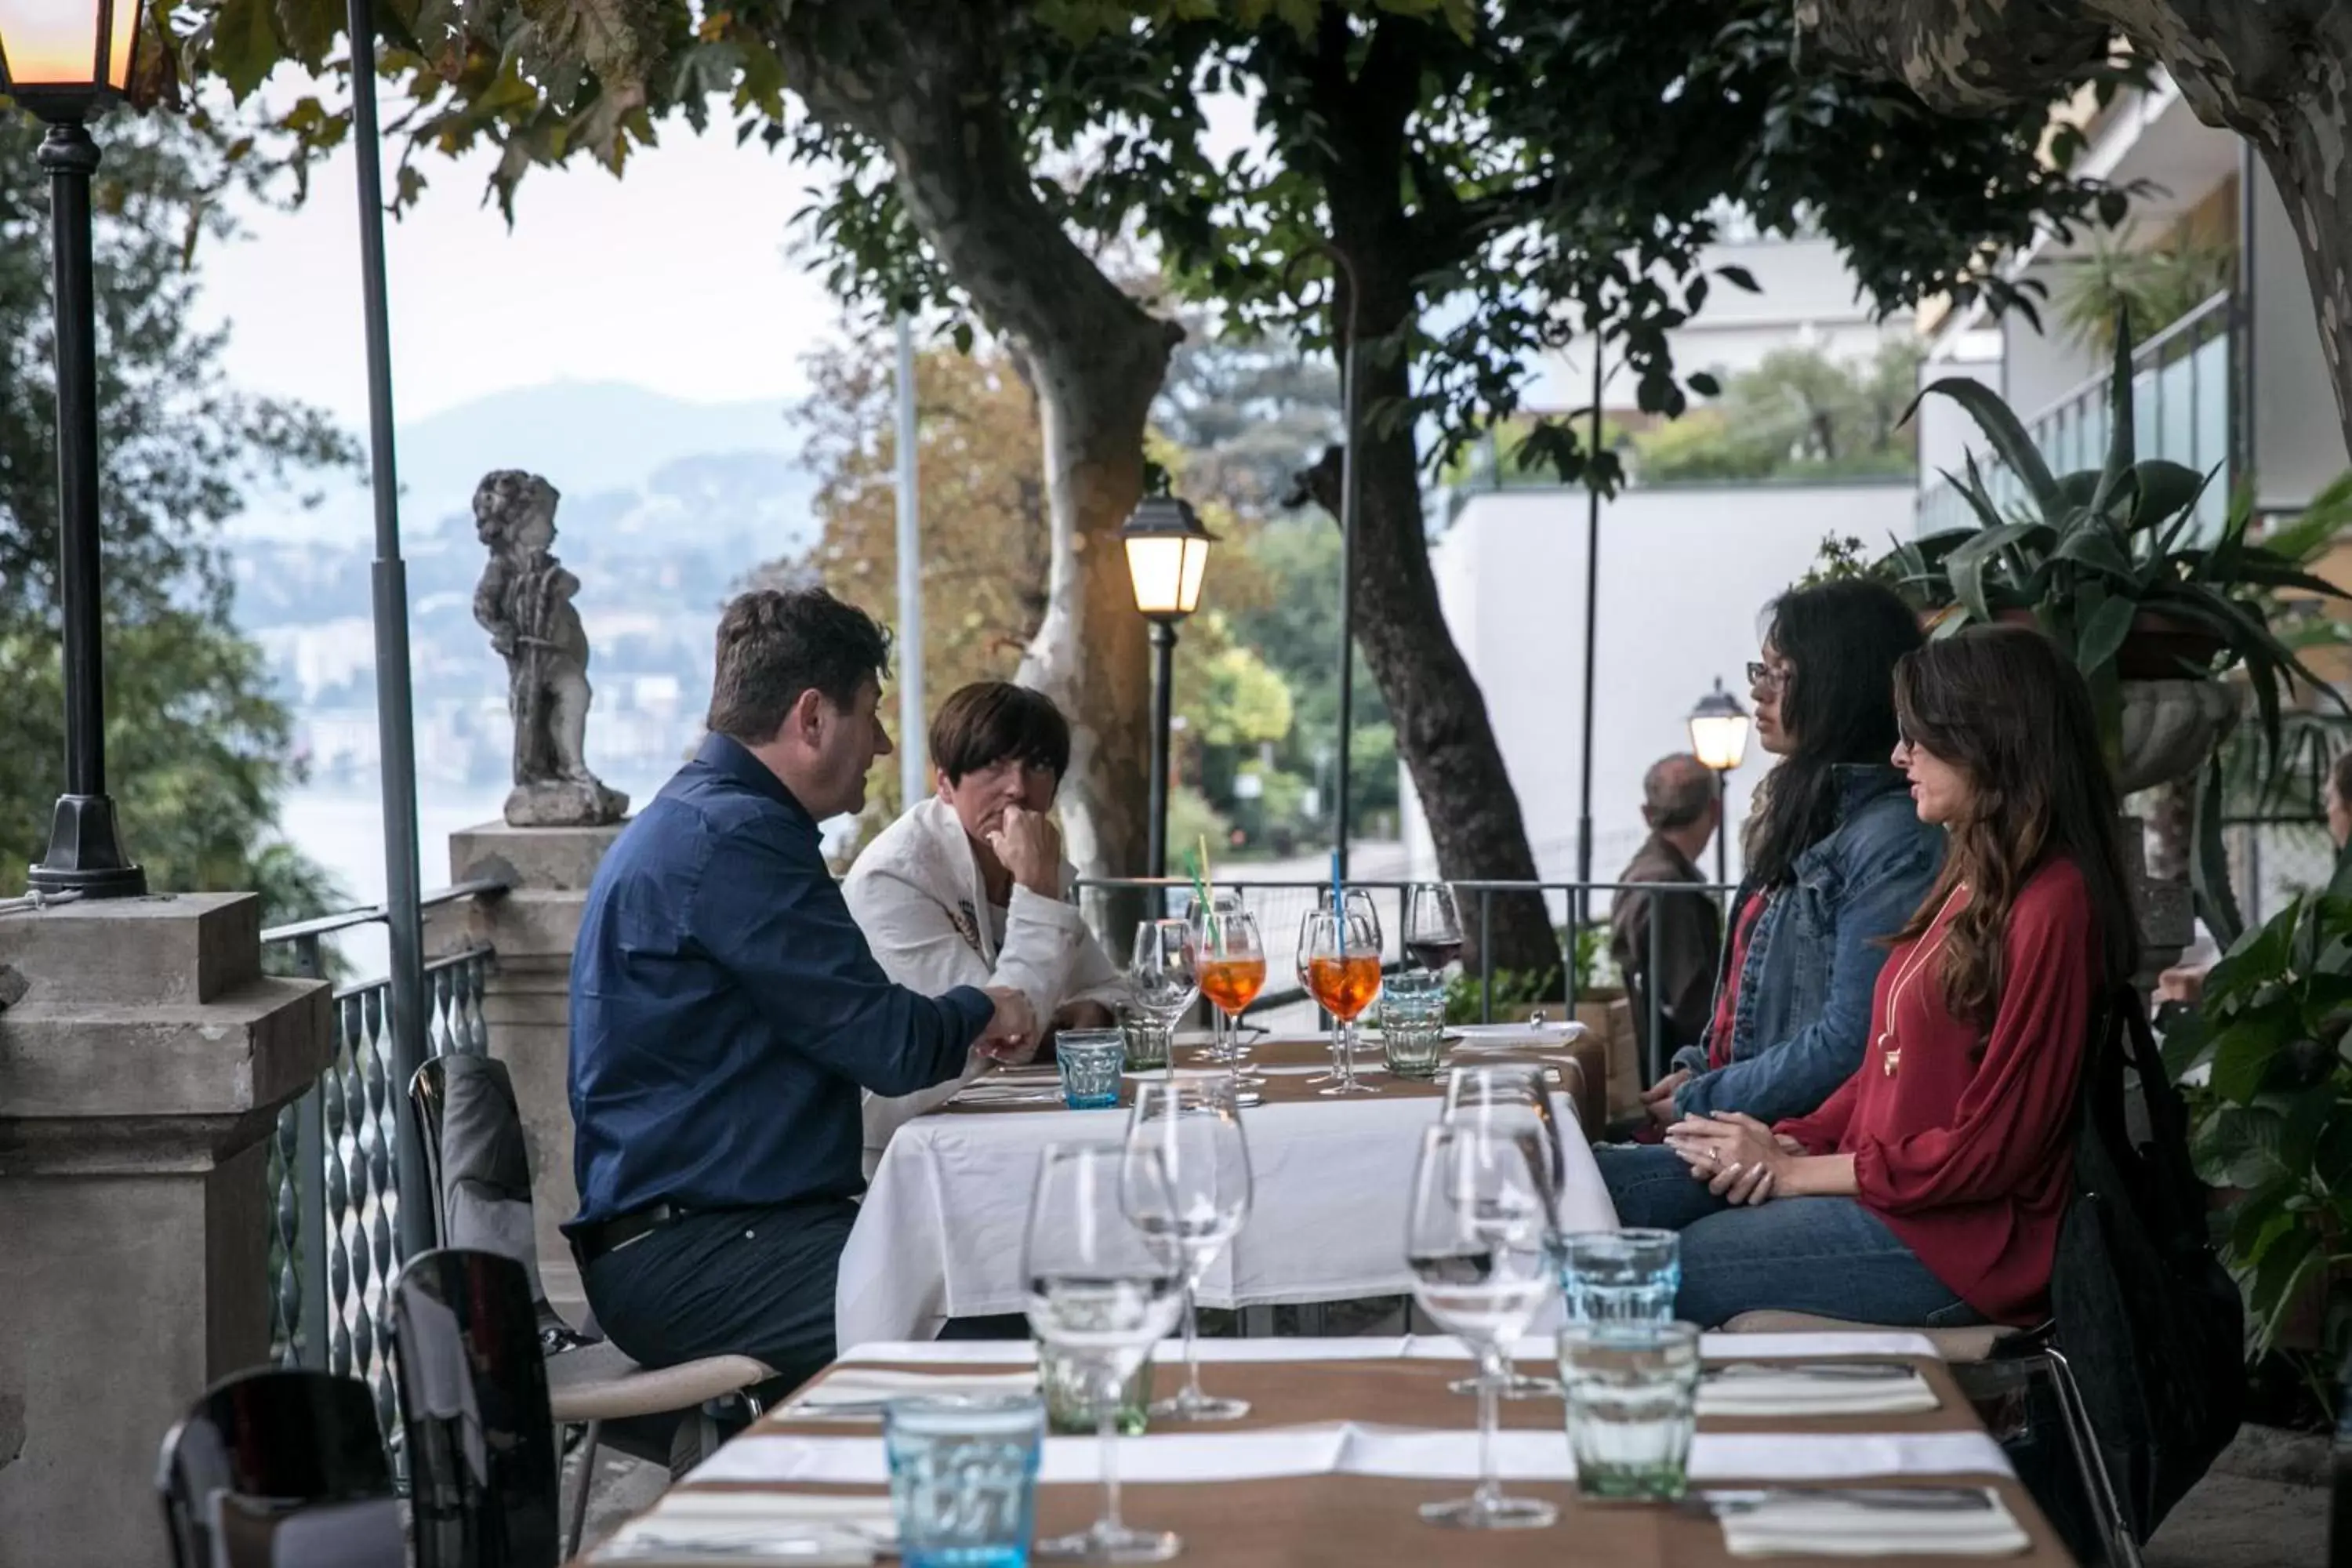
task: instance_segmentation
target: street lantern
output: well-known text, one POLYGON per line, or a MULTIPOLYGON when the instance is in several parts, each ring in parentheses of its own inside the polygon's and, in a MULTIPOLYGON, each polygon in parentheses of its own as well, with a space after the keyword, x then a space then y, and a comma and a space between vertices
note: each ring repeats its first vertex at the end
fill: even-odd
POLYGON ((1121 530, 1137 609, 1157 624, 1187 618, 1197 608, 1210 546, 1214 541, 1187 502, 1172 497, 1158 496, 1145 499, 1121 530))
MULTIPOLYGON (((1703 696, 1688 716, 1687 725, 1693 751, 1702 764, 1712 772, 1716 779, 1719 808, 1727 805, 1727 775, 1743 762, 1751 726, 1750 716, 1717 677, 1712 691, 1703 696)), ((1716 837, 1717 884, 1727 883, 1727 810, 1720 810, 1716 837)))
POLYGON ((1149 875, 1165 877, 1172 663, 1177 623, 1197 609, 1210 547, 1214 541, 1188 503, 1172 496, 1146 497, 1120 530, 1137 608, 1148 619, 1155 658, 1149 817, 1149 875))
POLYGON ((138 0, 0 0, 0 91, 47 121, 80 121, 94 110, 129 90, 137 31, 138 0))
POLYGON ((144 873, 124 855, 105 783, 99 465, 90 184, 101 155, 81 121, 127 90, 132 69, 138 16, 137 0, 0 0, 0 90, 48 123, 37 160, 50 176, 64 695, 67 788, 57 803, 47 852, 27 877, 36 890, 95 898, 133 896, 145 892, 144 873))

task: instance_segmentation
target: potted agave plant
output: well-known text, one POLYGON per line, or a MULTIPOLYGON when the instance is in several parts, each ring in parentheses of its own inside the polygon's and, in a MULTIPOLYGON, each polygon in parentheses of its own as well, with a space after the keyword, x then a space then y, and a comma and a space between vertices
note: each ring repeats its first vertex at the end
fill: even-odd
POLYGON ((2338 589, 2306 570, 2343 518, 2314 518, 2259 544, 2247 537, 2252 504, 2242 489, 2216 540, 2197 535, 2198 507, 2212 477, 2164 458, 2137 459, 2134 441, 2132 342, 2126 320, 2117 328, 2109 412, 2110 445, 2102 468, 2054 476, 2018 417, 1996 394, 1974 380, 1946 377, 1921 393, 1958 402, 2021 485, 2023 497, 2005 513, 1992 498, 1972 455, 1962 476, 1945 475, 1975 512, 1980 525, 1902 542, 1878 568, 1918 605, 1936 636, 1975 623, 2021 622, 2036 625, 2069 652, 2091 686, 2120 792, 2128 794, 2191 775, 2238 719, 2243 691, 2251 691, 2267 758, 2277 756, 2284 710, 2297 686, 2336 698, 2274 626, 2281 590, 2341 598, 2338 589))

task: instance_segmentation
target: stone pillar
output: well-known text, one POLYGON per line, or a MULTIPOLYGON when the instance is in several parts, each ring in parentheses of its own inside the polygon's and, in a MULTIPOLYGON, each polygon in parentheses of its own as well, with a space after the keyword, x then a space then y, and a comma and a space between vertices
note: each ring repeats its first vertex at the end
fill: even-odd
POLYGON ((245 892, 86 902, 0 917, 0 1563, 111 1565, 161 1561, 168 1554, 152 1491, 161 1439, 206 1385, 229 1373, 266 1363, 270 1351, 267 1143, 278 1107, 310 1087, 332 1054, 328 984, 260 975, 259 900, 245 892))
POLYGON ((450 871, 456 884, 496 878, 511 889, 502 897, 466 900, 433 911, 427 932, 428 949, 444 952, 471 943, 491 945, 497 952, 482 1005, 491 1054, 507 1064, 516 1092, 530 1161, 541 1273, 551 1300, 576 1322, 583 1298, 569 1251, 557 1227, 578 1211, 567 1081, 570 963, 590 881, 624 825, 582 827, 515 827, 500 821, 463 830, 450 837, 450 871))

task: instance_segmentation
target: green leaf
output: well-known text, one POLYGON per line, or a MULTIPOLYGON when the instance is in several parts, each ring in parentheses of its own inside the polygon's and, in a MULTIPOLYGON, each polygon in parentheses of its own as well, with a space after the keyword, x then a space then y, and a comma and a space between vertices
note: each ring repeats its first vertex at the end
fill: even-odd
POLYGON ((2102 514, 2116 500, 2136 461, 2132 377, 2132 347, 2127 311, 2119 311, 2115 341, 2114 368, 2111 375, 2109 406, 2110 444, 2092 508, 2102 514))
POLYGON ((2040 534, 2047 535, 2046 526, 2038 522, 2020 521, 1985 529, 1953 551, 1945 563, 1956 598, 1979 622, 1991 622, 1994 617, 1983 576, 2000 551, 2040 534))
POLYGON ((2248 1306, 2255 1319, 2258 1342, 2266 1347, 2273 1343, 2285 1316, 2294 1307, 2299 1284, 2317 1252, 2317 1238, 2310 1229, 2298 1226, 2279 1233, 2263 1247, 2248 1296, 2248 1306))
POLYGON ((264 80, 281 58, 268 0, 224 0, 213 21, 207 61, 228 88, 234 100, 241 104, 264 80))
POLYGON ((1959 404, 1983 432, 1995 451, 2024 484, 2045 516, 2054 513, 2059 504, 2056 480, 2020 420, 1997 393, 1981 383, 1968 377, 1943 377, 1929 384, 1913 401, 1903 416, 1906 421, 1928 395, 1941 395, 1959 404))
POLYGON ((2053 559, 2077 563, 2129 585, 2135 577, 2131 561, 2104 524, 2091 518, 2072 528, 2060 538, 2052 554, 2053 559))
POLYGON ((2132 510, 2129 526, 2135 531, 2149 529, 2169 518, 2193 521, 2193 509, 2210 478, 2179 463, 2158 458, 2139 462, 2133 469, 2137 499, 2132 510))
POLYGON ((2240 1105, 2251 1100, 2262 1087, 2273 1062, 2300 1032, 2293 1019, 2267 1014, 2248 1017, 2219 1032, 2213 1053, 2212 1088, 2218 1096, 2240 1105))
POLYGON ((314 74, 322 68, 347 16, 342 0, 275 0, 275 10, 279 33, 289 54, 314 74))
MULTIPOLYGON (((2126 597, 2100 595, 2095 607, 2090 609, 2077 627, 2075 655, 2077 668, 2085 671, 2095 670, 2112 660, 2127 637, 2138 607, 2136 603, 2126 597)), ((2086 587, 2082 593, 2085 602, 2095 590, 2086 587)))
MULTIPOLYGON (((2190 869, 2192 898, 2198 914, 2225 951, 2234 949, 2245 932, 2244 920, 2236 901, 2223 818, 2226 786, 2221 759, 2218 751, 2200 773, 2197 786, 2190 869)), ((2217 996, 2216 979, 2227 983, 2231 977, 2223 972, 2230 960, 2224 959, 2208 977, 2208 1000, 2217 996)))
POLYGON ((1740 289, 1752 294, 1757 294, 1762 291, 1759 284, 1747 268, 1737 266, 1723 266, 1716 269, 1716 274, 1740 289))

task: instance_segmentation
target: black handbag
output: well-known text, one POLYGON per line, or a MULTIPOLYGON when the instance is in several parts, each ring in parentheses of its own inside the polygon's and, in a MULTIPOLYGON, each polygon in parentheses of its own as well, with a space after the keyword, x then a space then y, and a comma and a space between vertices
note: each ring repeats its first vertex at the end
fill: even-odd
POLYGON ((2056 1339, 2069 1363, 2134 1537, 2144 1542, 2232 1438, 2239 1426, 2245 1392, 2243 1301, 2238 1287, 2214 1253, 2206 1219, 2206 1192, 2189 1160, 2186 1110, 2165 1073, 2141 999, 2135 991, 2120 987, 2108 997, 2083 1085, 2072 1203, 2061 1232, 2050 1285, 2056 1339), (2147 1138, 2136 1142, 2126 1108, 2135 1089, 2144 1110, 2147 1138))

